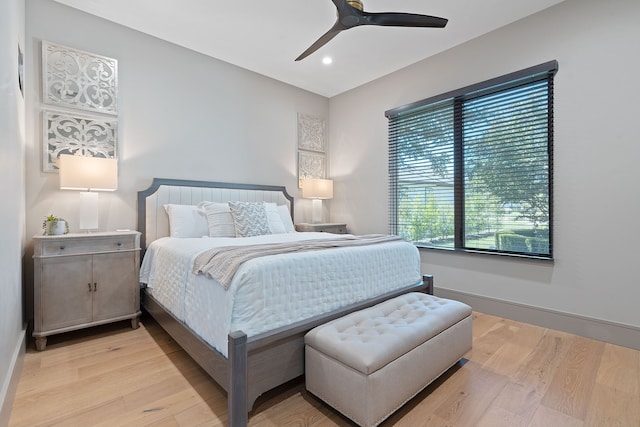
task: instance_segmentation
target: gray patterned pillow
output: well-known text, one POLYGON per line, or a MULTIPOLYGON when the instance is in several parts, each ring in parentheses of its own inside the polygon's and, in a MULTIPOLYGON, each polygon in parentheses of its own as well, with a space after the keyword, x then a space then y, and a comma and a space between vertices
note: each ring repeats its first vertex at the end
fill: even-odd
POLYGON ((236 232, 236 237, 246 237, 271 234, 269 223, 266 210, 264 204, 260 202, 229 202, 229 206, 234 223, 236 232))

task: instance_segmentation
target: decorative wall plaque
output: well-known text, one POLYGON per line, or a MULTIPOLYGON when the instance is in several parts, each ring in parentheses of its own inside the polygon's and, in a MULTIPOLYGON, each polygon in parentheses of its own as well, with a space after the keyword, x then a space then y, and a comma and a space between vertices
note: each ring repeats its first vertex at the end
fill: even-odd
POLYGON ((302 181, 307 178, 326 178, 327 172, 325 148, 325 123, 324 119, 303 113, 298 113, 297 118, 298 142, 298 171, 299 187, 302 188, 302 181))
POLYGON ((298 149, 321 152, 325 152, 325 122, 323 119, 306 114, 298 113, 298 149))
POLYGON ((70 154, 96 157, 115 158, 117 154, 117 120, 97 117, 82 116, 70 113, 45 111, 43 123, 44 134, 43 141, 43 171, 48 172, 55 172, 59 169, 57 165, 59 154, 70 154))
POLYGON ((302 180, 309 178, 326 178, 326 158, 325 154, 312 152, 299 151, 298 161, 299 179, 299 186, 302 187, 302 180))
POLYGON ((117 60, 45 41, 43 41, 43 75, 44 103, 71 108, 75 108, 109 114, 117 115, 117 60))

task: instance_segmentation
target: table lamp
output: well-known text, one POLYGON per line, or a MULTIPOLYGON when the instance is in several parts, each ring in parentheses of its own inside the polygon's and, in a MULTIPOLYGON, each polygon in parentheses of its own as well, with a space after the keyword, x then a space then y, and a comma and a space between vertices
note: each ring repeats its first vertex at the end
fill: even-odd
POLYGON ((312 199, 312 223, 320 223, 322 219, 322 200, 327 199, 333 199, 333 180, 327 179, 310 178, 303 180, 302 189, 302 197, 312 199))

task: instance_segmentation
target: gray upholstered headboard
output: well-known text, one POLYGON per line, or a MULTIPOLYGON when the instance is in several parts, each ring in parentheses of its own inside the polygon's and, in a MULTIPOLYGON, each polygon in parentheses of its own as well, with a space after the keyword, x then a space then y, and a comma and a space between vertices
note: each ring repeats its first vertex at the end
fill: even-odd
POLYGON ((230 183, 154 178, 150 187, 138 192, 138 229, 141 233, 141 245, 143 252, 152 241, 169 235, 169 220, 164 208, 164 204, 173 204, 196 205, 202 201, 222 202, 233 201, 258 202, 262 201, 288 205, 292 219, 294 206, 293 197, 288 194, 284 186, 276 186, 230 183))

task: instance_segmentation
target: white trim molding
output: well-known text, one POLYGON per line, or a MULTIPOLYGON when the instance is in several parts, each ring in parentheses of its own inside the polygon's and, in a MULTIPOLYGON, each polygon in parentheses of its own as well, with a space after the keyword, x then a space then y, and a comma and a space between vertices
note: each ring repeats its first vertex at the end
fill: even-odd
POLYGON ((473 294, 445 288, 435 287, 434 294, 439 297, 460 301, 469 305, 476 311, 513 320, 573 334, 588 338, 634 349, 640 350, 640 328, 636 326, 613 322, 540 307, 473 294))
POLYGON ((8 425, 9 420, 12 407, 23 365, 26 352, 26 324, 19 335, 14 352, 11 363, 8 369, 6 378, 0 386, 0 426, 8 425))

